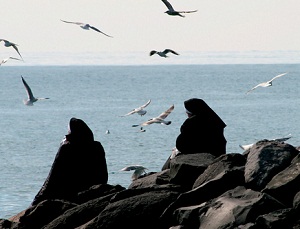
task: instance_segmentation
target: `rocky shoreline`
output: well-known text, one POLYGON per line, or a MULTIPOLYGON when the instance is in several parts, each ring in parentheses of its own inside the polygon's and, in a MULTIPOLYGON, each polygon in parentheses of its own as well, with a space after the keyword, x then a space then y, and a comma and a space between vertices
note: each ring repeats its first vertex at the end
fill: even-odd
POLYGON ((11 229, 74 229, 82 229, 149 228, 154 229, 180 228, 223 229, 227 228, 254 229, 271 228, 300 229, 300 156, 298 148, 283 142, 264 140, 258 142, 242 154, 228 154, 217 157, 206 153, 179 155, 170 161, 170 168, 159 172, 151 172, 133 181, 128 188, 117 185, 102 184, 91 187, 87 190, 79 193, 76 203, 63 200, 46 200, 35 206, 31 207, 8 219, 0 219, 0 228, 11 229))

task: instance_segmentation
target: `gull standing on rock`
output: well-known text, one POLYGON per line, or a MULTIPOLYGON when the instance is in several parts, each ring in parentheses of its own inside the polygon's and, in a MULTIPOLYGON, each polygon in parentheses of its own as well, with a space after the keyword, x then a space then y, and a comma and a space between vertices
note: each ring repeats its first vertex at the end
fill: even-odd
POLYGON ((134 114, 135 113, 136 113, 142 116, 146 114, 147 112, 146 110, 142 110, 149 105, 151 101, 151 98, 147 103, 139 107, 134 109, 130 112, 122 116, 120 117, 122 117, 134 114))
POLYGON ((38 101, 39 100, 43 100, 48 99, 50 98, 36 98, 34 97, 32 92, 30 88, 23 77, 21 76, 22 81, 25 87, 27 93, 28 99, 23 101, 25 105, 32 106, 34 102, 38 101))
POLYGON ((0 43, 2 40, 4 42, 4 46, 7 47, 13 47, 17 52, 22 59, 23 59, 17 47, 17 44, 16 44, 4 39, 0 39, 0 43))
POLYGON ((166 6, 168 9, 169 10, 164 12, 168 14, 168 15, 175 16, 185 17, 185 16, 181 14, 183 13, 190 13, 197 12, 197 10, 189 11, 175 11, 171 4, 166 0, 162 0, 162 1, 166 6))
MULTIPOLYGON (((272 139, 268 140, 271 141, 284 142, 288 140, 292 137, 291 134, 290 134, 285 137, 272 139)), ((241 149, 246 150, 250 149, 255 143, 251 143, 253 144, 243 145, 239 145, 241 149)))
POLYGON ((97 28, 85 23, 77 22, 72 22, 61 20, 62 22, 74 24, 78 25, 83 29, 87 30, 92 29, 100 33, 104 34, 104 35, 112 38, 113 37, 103 32, 98 29, 97 28))
POLYGON ((132 166, 128 166, 120 170, 123 171, 129 171, 134 170, 134 173, 133 173, 131 178, 132 180, 133 181, 137 179, 144 173, 146 173, 147 168, 144 167, 140 165, 130 165, 132 166))
POLYGON ((272 81, 278 78, 287 74, 287 71, 286 73, 280 74, 274 77, 270 80, 265 82, 263 82, 257 85, 248 91, 247 91, 246 95, 247 94, 255 89, 259 87, 267 87, 272 86, 272 81))
POLYGON ((171 121, 165 121, 164 119, 173 111, 174 107, 174 105, 172 105, 169 109, 162 113, 158 116, 147 121, 141 124, 137 125, 132 125, 132 127, 136 127, 142 125, 140 126, 145 126, 155 123, 159 123, 165 125, 170 125, 171 123, 171 121))
POLYGON ((168 54, 170 52, 176 55, 180 55, 178 53, 170 49, 165 49, 165 50, 161 52, 159 51, 152 50, 149 55, 151 56, 155 54, 157 54, 161 57, 166 57, 164 58, 169 57, 165 54, 168 54))

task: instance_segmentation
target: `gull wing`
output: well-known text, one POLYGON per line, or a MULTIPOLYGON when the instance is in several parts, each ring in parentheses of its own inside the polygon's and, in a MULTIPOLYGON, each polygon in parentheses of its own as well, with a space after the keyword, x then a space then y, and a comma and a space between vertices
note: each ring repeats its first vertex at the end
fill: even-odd
POLYGON ((150 99, 147 103, 135 109, 134 109, 128 113, 120 117, 122 117, 126 116, 136 113, 146 107, 150 104, 151 100, 150 99))
POLYGON ((101 31, 95 27, 91 26, 90 27, 90 28, 100 33, 104 34, 104 35, 112 38, 113 37, 101 31))
POLYGON ((165 49, 163 52, 166 54, 170 52, 176 55, 180 55, 178 53, 170 49, 165 49))
POLYGON ((126 167, 125 167, 120 170, 123 171, 128 171, 142 169, 146 169, 146 168, 140 165, 131 165, 126 167))
POLYGON ((85 23, 77 22, 72 22, 61 20, 62 22, 74 24, 79 25, 85 25, 85 23))
POLYGON ((22 81, 25 87, 28 97, 30 100, 34 99, 33 93, 32 92, 29 86, 26 82, 24 78, 21 76, 22 81))
POLYGON ((174 11, 174 10, 171 4, 166 0, 162 0, 162 1, 170 11, 174 11))
POLYGON ((193 13, 199 11, 197 10, 194 10, 190 11, 176 11, 179 13, 193 13))
POLYGON ((142 105, 139 109, 143 109, 149 105, 151 101, 151 100, 152 99, 148 100, 146 104, 142 105))
POLYGON ((151 56, 157 53, 157 51, 153 50, 151 51, 150 51, 149 55, 151 56))
POLYGON ((257 87, 261 86, 261 83, 257 85, 251 89, 246 92, 246 94, 247 94, 256 89, 257 87))
POLYGON ((171 106, 171 107, 164 112, 160 114, 157 118, 161 119, 165 119, 174 109, 174 105, 171 106))
POLYGON ((267 82, 271 82, 276 79, 287 74, 287 73, 288 72, 284 73, 278 75, 274 77, 269 81, 267 82))

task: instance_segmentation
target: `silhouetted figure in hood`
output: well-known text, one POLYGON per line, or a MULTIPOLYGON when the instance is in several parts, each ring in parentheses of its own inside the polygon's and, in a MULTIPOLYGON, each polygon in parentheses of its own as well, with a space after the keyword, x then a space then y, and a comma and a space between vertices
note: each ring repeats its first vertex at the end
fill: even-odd
POLYGON ((48 176, 42 187, 34 199, 31 205, 35 205, 44 200, 49 199, 64 199, 69 201, 76 202, 78 192, 86 190, 93 185, 100 184, 106 184, 108 180, 108 174, 105 156, 105 152, 100 142, 94 140, 93 133, 82 119, 71 118, 69 125, 69 133, 64 137, 66 137, 58 151, 48 176))
MULTIPOLYGON (((218 115, 201 99, 195 98, 191 98, 193 99, 185 100, 184 104, 188 117, 182 125, 180 129, 180 133, 176 140, 176 148, 174 148, 171 157, 172 158, 179 154, 207 153, 211 153, 212 155, 219 156, 226 153, 226 144, 227 142, 224 136, 224 129, 226 125, 218 115)), ((168 167, 168 160, 162 169, 165 169, 168 167)))

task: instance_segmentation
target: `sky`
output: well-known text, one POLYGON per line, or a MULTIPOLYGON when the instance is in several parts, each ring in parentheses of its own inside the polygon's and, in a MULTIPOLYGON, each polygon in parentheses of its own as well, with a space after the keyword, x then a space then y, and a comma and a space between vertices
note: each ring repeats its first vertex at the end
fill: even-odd
MULTIPOLYGON (((52 53, 56 52, 69 53, 103 53, 112 52, 116 53, 139 52, 144 52, 148 54, 151 50, 162 50, 169 48, 181 53, 187 51, 205 52, 210 51, 214 52, 235 51, 243 52, 247 51, 300 50, 300 0, 177 0, 169 0, 175 10, 199 10, 195 13, 187 14, 185 18, 165 15, 166 7, 160 0, 67 0, 1 0, 0 13, 1 17, 0 28, 0 38, 9 40, 19 45, 19 51, 25 55, 29 53, 52 53), (114 37, 110 38, 91 30, 87 32, 76 25, 63 23, 59 19, 87 23, 114 37)), ((0 54, 9 52, 0 42, 0 54)), ((10 54, 14 50, 9 50, 10 54)))

